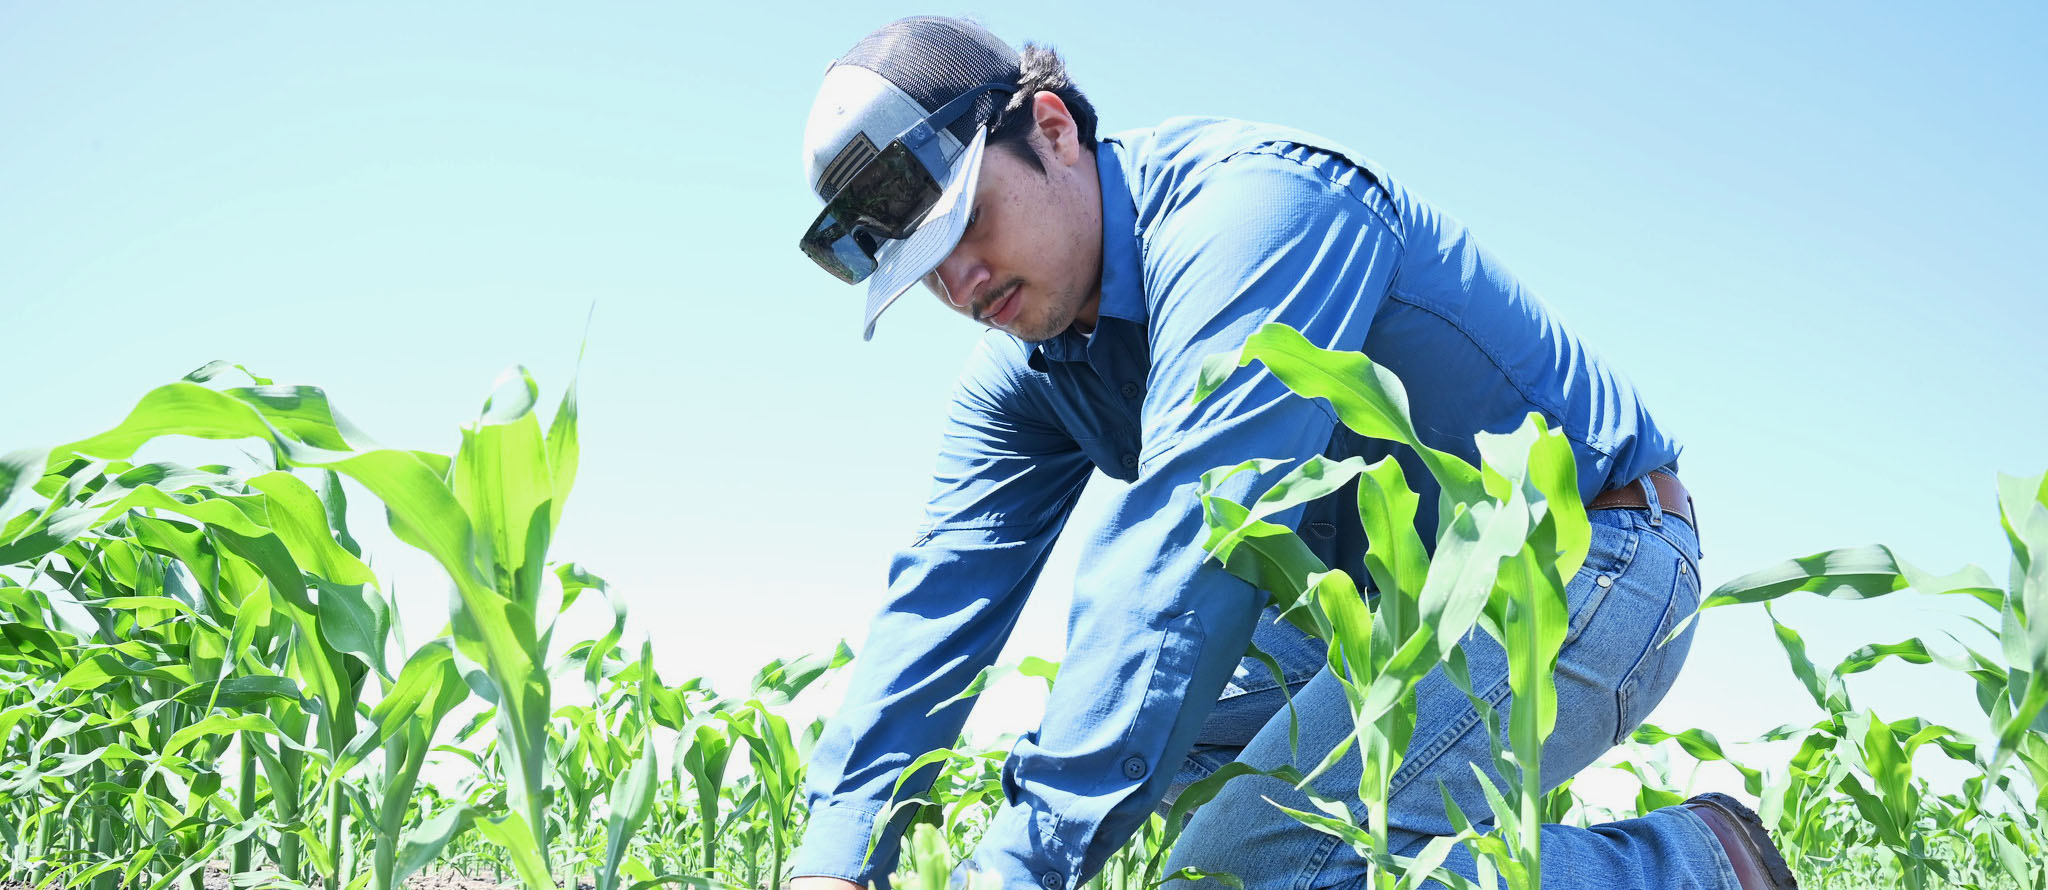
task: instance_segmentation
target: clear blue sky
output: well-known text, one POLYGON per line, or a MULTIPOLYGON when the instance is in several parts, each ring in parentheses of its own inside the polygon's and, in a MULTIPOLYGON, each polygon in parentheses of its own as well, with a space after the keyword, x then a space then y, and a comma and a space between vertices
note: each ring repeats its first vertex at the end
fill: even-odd
MULTIPOLYGON (((861 343, 858 294, 812 268, 793 244, 816 207, 802 180, 798 137, 825 64, 886 19, 923 12, 975 15, 1012 43, 1031 38, 1060 48, 1112 132, 1191 112, 1281 121, 1346 142, 1465 224, 1588 341, 1637 383, 1662 424, 1685 442, 1684 477, 1700 499, 1709 585, 1786 557, 1846 544, 1888 542, 1932 570, 1974 561, 2005 577, 1993 475, 2048 469, 2048 296, 2039 282, 2048 123, 2048 18, 2040 5, 1837 4, 1575 5, 1192 3, 1147 10, 1061 2, 891 9, 874 4, 632 4, 307 7, 251 3, 189 8, 0 2, 0 337, 10 361, 0 392, 0 450, 70 440, 112 425, 144 391, 217 357, 327 390, 352 419, 388 444, 450 451, 502 367, 525 362, 554 394, 569 378, 587 310, 597 304, 583 376, 584 466, 555 549, 621 585, 671 680, 701 673, 734 690, 760 662, 861 638, 882 593, 888 557, 919 521, 944 393, 978 332, 917 291, 861 343)), ((1756 609, 1709 613, 1685 676, 1654 720, 1738 737, 1813 716, 1756 609)), ((1856 645, 1959 626, 1939 604, 1802 602, 1782 609, 1827 662, 1856 645)), ((1916 712, 1975 728, 1966 685, 1927 667, 1867 675, 1861 697, 1889 718, 1916 712)), ((1059 554, 1007 657, 1060 654, 1072 551, 1059 554)), ((388 542, 377 557, 400 591, 414 643, 441 622, 442 585, 426 563, 388 542)), ((992 732, 1036 723, 1026 687, 985 704, 974 725, 992 732)))

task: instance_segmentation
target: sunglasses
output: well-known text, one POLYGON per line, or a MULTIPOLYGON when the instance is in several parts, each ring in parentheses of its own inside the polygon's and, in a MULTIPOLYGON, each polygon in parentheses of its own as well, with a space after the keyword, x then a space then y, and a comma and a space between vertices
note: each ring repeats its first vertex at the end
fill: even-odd
POLYGON ((856 284, 871 276, 878 267, 877 255, 884 241, 908 238, 943 194, 943 187, 932 171, 946 169, 936 141, 938 133, 967 112, 979 98, 992 92, 1013 93, 1018 87, 1007 83, 985 83, 960 95, 900 134, 866 163, 835 193, 801 239, 800 247, 815 263, 845 283, 856 284))

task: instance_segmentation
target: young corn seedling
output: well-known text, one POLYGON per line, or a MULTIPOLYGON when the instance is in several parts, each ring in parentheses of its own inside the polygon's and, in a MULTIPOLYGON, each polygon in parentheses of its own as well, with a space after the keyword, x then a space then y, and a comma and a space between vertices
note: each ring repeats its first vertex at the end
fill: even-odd
POLYGON ((1427 878, 1462 881, 1439 866, 1454 844, 1466 840, 1516 888, 1535 887, 1545 792, 1536 764, 1557 716, 1553 674, 1566 625, 1564 582, 1583 564, 1590 538, 1569 443, 1534 414, 1515 434, 1480 436, 1481 467, 1424 444, 1408 416, 1405 393, 1397 377, 1360 353, 1322 350, 1285 325, 1269 324, 1253 334, 1239 353, 1214 356, 1205 364, 1196 399, 1201 401, 1238 368, 1258 360, 1299 396, 1325 399, 1352 432, 1410 447, 1440 485, 1435 552, 1426 549, 1415 526, 1419 500, 1397 462, 1311 458, 1276 482, 1248 508, 1222 493, 1234 475, 1277 469, 1273 461, 1256 460, 1206 473, 1201 486, 1210 552, 1231 572, 1269 592, 1285 618, 1329 641, 1329 669, 1343 685, 1356 730, 1295 783, 1323 814, 1281 808, 1310 827, 1341 837, 1371 862, 1374 887, 1412 887, 1427 878), (1477 625, 1505 648, 1515 706, 1510 712, 1509 741, 1495 763, 1510 781, 1503 795, 1482 772, 1500 831, 1482 835, 1468 823, 1458 835, 1435 839, 1413 860, 1402 861, 1391 852, 1386 818, 1392 783, 1416 726, 1415 687, 1440 664, 1461 677, 1460 642, 1477 625), (1364 561, 1379 594, 1369 606, 1348 574, 1328 569, 1291 530, 1265 520, 1356 482, 1359 517, 1371 544, 1364 561), (1308 786, 1347 754, 1355 742, 1363 768, 1355 795, 1369 815, 1362 831, 1341 800, 1324 800, 1308 786))

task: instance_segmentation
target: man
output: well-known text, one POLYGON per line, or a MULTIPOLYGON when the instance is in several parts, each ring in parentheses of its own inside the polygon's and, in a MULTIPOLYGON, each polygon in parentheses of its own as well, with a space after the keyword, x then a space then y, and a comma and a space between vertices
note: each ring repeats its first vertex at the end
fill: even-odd
MULTIPOLYGON (((1697 603, 1699 547, 1689 497, 1675 477, 1677 449, 1624 382, 1454 222, 1418 200, 1365 158, 1309 133, 1229 120, 1185 119, 1098 139, 1094 111, 1052 51, 1028 45, 1021 56, 976 24, 926 16, 894 22, 869 35, 828 69, 804 134, 810 183, 826 205, 800 242, 805 254, 842 281, 867 283, 866 337, 883 309, 920 280, 951 309, 990 327, 957 384, 923 534, 893 562, 888 601, 874 623, 843 707, 829 723, 810 764, 808 832, 793 862, 794 888, 843 888, 887 879, 910 808, 895 811, 872 858, 863 857, 904 767, 921 753, 953 743, 966 717, 966 702, 926 715, 995 658, 1091 470, 1125 482, 1080 561, 1066 656, 1040 728, 1019 738, 1003 768, 1005 802, 966 868, 1000 876, 1005 887, 1077 888, 1177 792, 1235 759, 1263 768, 1314 764, 1350 731, 1349 711, 1319 642, 1262 611, 1267 596, 1205 559, 1196 486, 1202 472, 1248 459, 1394 455, 1423 495, 1418 528, 1433 541, 1435 485, 1409 452, 1350 433, 1323 403, 1295 397, 1263 369, 1240 370, 1199 406, 1191 398, 1203 358, 1235 349, 1262 323, 1285 322, 1325 348, 1363 351, 1404 380, 1417 426, 1432 445, 1477 463, 1476 432, 1514 430, 1533 409, 1570 437, 1595 531, 1585 567, 1569 584, 1571 623, 1558 674, 1561 721, 1545 749, 1544 783, 1554 787, 1629 734, 1671 685, 1691 638, 1655 645, 1697 603), (1289 714, 1269 670, 1245 657, 1249 641, 1278 659, 1301 721, 1299 756, 1288 750, 1289 714)), ((1542 868, 1549 887, 1791 887, 1793 882, 1753 813, 1720 794, 1590 829, 1546 825, 1542 868)), ((1303 826, 1263 800, 1312 811, 1304 794, 1277 780, 1245 776, 1195 812, 1166 866, 1236 873, 1250 889, 1359 886, 1367 865, 1350 847, 1303 826)), ((1432 837, 1450 834, 1440 784, 1472 815, 1489 812, 1470 765, 1489 765, 1488 741, 1469 700, 1437 673, 1419 688, 1418 725, 1388 808, 1395 853, 1413 855, 1432 837)), ((1352 498, 1340 494, 1280 515, 1327 562, 1362 580, 1365 543, 1352 498)), ((1467 646, 1474 691, 1505 704, 1507 671, 1500 650, 1479 633, 1467 646)), ((1361 772, 1357 752, 1316 782, 1325 797, 1350 798, 1361 772)), ((929 786, 929 767, 904 785, 900 800, 929 786)), ((1228 493, 1249 500, 1256 481, 1241 473, 1228 493)), ((1462 850, 1447 864, 1470 877, 1475 865, 1462 850)))

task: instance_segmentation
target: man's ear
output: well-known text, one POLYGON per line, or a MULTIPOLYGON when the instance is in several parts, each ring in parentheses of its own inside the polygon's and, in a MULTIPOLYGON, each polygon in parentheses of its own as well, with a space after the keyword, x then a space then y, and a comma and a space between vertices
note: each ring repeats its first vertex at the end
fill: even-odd
POLYGON ((1042 89, 1034 96, 1031 104, 1036 130, 1044 140, 1047 154, 1062 164, 1071 166, 1079 160, 1082 152, 1078 137, 1078 126, 1064 101, 1052 91, 1042 89))

